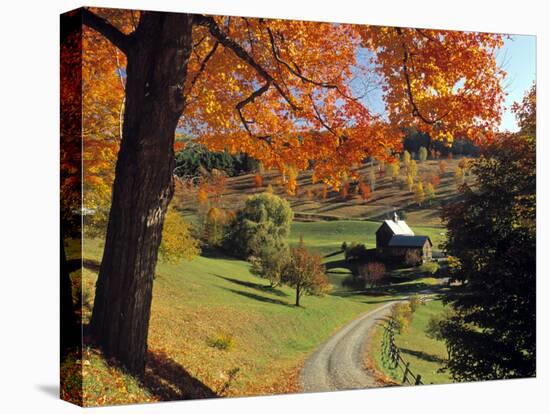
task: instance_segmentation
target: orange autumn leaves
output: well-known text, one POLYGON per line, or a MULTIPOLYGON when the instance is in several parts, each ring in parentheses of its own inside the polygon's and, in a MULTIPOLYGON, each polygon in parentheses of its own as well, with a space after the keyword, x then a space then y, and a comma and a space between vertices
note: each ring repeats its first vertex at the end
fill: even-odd
MULTIPOLYGON (((501 35, 409 29, 312 22, 217 16, 213 19, 227 37, 241 48, 272 77, 270 83, 230 48, 220 43, 205 26, 196 25, 193 30, 194 45, 183 90, 186 106, 179 125, 210 149, 246 153, 262 162, 266 169, 276 168, 283 172, 313 169, 313 178, 337 189, 352 173, 352 169, 370 155, 386 161, 401 150, 402 128, 414 126, 436 138, 450 140, 457 135, 470 137, 477 141, 490 138, 499 120, 503 95, 500 82, 505 73, 496 66, 494 50, 502 45, 501 35), (372 114, 352 86, 357 77, 374 71, 382 77, 381 85, 388 118, 372 114), (373 52, 374 62, 367 64, 357 57, 362 46, 373 52), (405 54, 408 80, 404 72, 405 54)), ((90 150, 85 165, 85 181, 104 180, 105 186, 90 185, 91 204, 108 201, 120 133, 120 114, 123 107, 124 83, 118 72, 125 64, 124 55, 92 29, 85 29, 83 62, 85 143, 90 150)), ((139 13, 121 10, 93 9, 126 33, 131 32, 139 21, 139 13)))
POLYGON ((369 49, 377 51, 376 58, 385 79, 384 96, 390 124, 407 128, 414 126, 420 131, 428 133, 434 138, 450 140, 457 136, 469 138, 478 143, 493 138, 499 123, 504 94, 500 85, 506 73, 497 65, 495 52, 503 45, 503 36, 497 34, 406 28, 373 27, 368 25, 364 30, 364 42, 369 49))

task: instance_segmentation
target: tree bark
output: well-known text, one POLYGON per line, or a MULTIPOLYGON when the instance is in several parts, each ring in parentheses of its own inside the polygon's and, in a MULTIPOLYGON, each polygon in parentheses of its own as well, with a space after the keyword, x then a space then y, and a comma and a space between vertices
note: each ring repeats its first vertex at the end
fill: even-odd
POLYGON ((296 297, 295 306, 299 307, 300 305, 300 300, 301 292, 300 285, 297 285, 296 288, 296 297))
POLYGON ((108 357, 114 357, 131 372, 139 375, 144 372, 147 349, 147 340, 152 298, 153 280, 166 210, 174 192, 173 183, 174 155, 173 149, 175 129, 184 107, 183 85, 186 79, 188 62, 192 49, 192 15, 171 13, 142 12, 139 26, 129 39, 126 52, 127 58, 126 108, 124 115, 123 138, 118 156, 104 251, 98 278, 93 312, 90 327, 95 339, 108 357))

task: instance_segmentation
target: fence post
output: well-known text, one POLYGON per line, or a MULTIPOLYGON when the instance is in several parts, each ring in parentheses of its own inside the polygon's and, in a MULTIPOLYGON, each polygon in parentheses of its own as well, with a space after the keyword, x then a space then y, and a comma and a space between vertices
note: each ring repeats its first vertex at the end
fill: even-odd
POLYGON ((421 383, 421 376, 419 373, 416 378, 415 385, 420 385, 421 383))
POLYGON ((406 382, 409 371, 409 367, 410 363, 408 361, 405 365, 405 369, 403 378, 402 383, 404 383, 406 382))

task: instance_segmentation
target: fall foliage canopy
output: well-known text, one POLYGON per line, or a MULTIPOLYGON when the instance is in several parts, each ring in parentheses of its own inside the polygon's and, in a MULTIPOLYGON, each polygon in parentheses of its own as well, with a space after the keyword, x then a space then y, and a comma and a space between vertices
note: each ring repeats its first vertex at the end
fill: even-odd
MULTIPOLYGON (((494 53, 502 44, 502 36, 494 34, 236 17, 197 15, 193 28, 194 45, 182 91, 186 104, 179 125, 212 150, 227 150, 233 153, 244 152, 261 161, 266 169, 276 168, 284 173, 313 167, 313 178, 338 188, 344 175, 353 176, 349 168, 369 156, 384 158, 401 147, 402 127, 413 127, 434 137, 450 139, 457 134, 478 141, 491 138, 499 121, 503 94, 500 85, 504 72, 497 66, 494 53), (361 100, 367 92, 359 91, 354 81, 373 72, 380 74, 388 120, 371 113, 361 100), (364 47, 375 52, 371 62, 360 61, 357 51, 364 47)), ((115 163, 121 137, 124 102, 126 60, 124 52, 102 34, 85 24, 82 34, 82 56, 71 56, 82 63, 82 116, 85 206, 89 208, 108 207, 115 163)), ((131 33, 138 27, 141 11, 93 8, 88 10, 125 35, 131 33)), ((62 76, 65 96, 80 80, 65 72, 62 76)), ((288 184, 292 195, 295 191, 295 174, 291 172, 288 184)), ((71 169, 71 160, 65 159, 65 168, 71 169)))

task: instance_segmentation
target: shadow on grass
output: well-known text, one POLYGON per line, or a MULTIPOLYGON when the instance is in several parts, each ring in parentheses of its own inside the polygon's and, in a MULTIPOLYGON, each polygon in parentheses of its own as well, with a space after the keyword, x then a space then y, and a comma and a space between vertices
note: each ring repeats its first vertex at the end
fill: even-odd
POLYGON ((273 295, 286 297, 288 294, 276 288, 271 286, 258 283, 250 282, 228 277, 216 274, 212 274, 212 275, 230 282, 238 285, 258 290, 262 292, 268 293, 273 295))
POLYGON ((438 356, 426 353, 427 352, 413 350, 405 348, 399 348, 402 353, 410 355, 429 362, 433 362, 435 363, 442 364, 446 361, 442 358, 438 357, 438 356))
POLYGON ((218 397, 217 393, 206 385, 194 377, 185 369, 179 364, 164 353, 149 352, 147 358, 145 374, 141 380, 142 384, 149 392, 163 401, 212 398, 218 397))
POLYGON ((220 288, 242 296, 262 302, 292 307, 294 306, 284 301, 277 299, 271 298, 253 293, 243 291, 239 290, 222 287, 220 288))
POLYGON ((325 263, 325 267, 328 272, 332 269, 337 268, 341 268, 348 269, 352 272, 355 268, 355 267, 354 263, 349 263, 351 262, 344 259, 339 259, 341 260, 336 260, 329 262, 325 263))
POLYGON ((339 250, 331 253, 329 253, 323 256, 323 258, 329 258, 335 256, 344 252, 343 250, 339 250))

